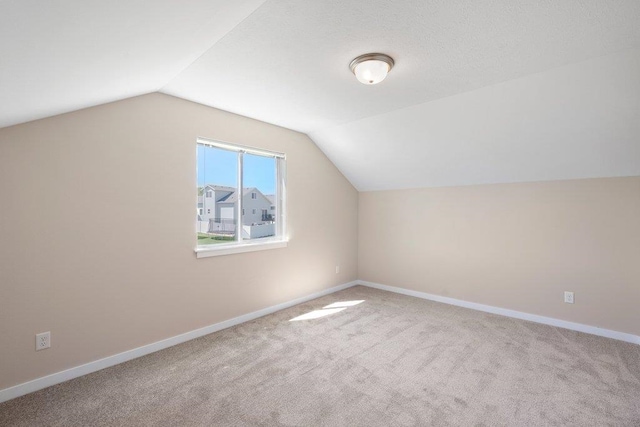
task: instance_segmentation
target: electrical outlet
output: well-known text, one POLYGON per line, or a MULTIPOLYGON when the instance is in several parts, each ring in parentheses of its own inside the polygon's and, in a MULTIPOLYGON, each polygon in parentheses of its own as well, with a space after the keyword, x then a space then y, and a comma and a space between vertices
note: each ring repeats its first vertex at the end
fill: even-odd
POLYGON ((50 332, 46 332, 42 333, 36 334, 36 351, 43 350, 51 347, 51 339, 50 332))
POLYGON ((340 272, 340 266, 338 265, 336 265, 335 270, 336 274, 339 274, 340 272))
POLYGON ((564 302, 567 303, 573 304, 574 302, 574 294, 573 292, 565 291, 564 294, 564 302))

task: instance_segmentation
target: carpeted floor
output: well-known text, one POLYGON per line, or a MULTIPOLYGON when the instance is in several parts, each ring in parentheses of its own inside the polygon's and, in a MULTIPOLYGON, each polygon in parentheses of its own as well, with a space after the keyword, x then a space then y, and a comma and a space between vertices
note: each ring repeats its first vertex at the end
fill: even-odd
POLYGON ((640 426, 640 346, 357 286, 262 318, 1 404, 0 421, 1 426, 326 426, 483 426, 506 425, 640 426), (307 320, 289 320, 315 310, 324 317, 307 320), (365 300, 357 305, 336 304, 333 308, 321 310, 331 303, 365 300))

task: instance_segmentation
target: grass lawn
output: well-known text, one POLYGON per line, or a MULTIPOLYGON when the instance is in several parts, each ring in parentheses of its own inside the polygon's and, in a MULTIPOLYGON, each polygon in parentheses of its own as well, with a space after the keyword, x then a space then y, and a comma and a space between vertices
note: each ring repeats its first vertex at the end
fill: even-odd
POLYGON ((234 241, 236 239, 232 236, 213 236, 202 233, 198 233, 198 245, 205 245, 225 243, 230 241, 234 241))

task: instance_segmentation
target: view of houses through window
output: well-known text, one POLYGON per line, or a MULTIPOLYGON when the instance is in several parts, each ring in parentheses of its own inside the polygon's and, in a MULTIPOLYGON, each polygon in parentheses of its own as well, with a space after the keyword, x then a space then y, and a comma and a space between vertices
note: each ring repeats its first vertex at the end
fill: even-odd
POLYGON ((228 244, 251 240, 278 237, 283 229, 279 223, 279 210, 278 195, 282 190, 278 172, 279 162, 284 160, 277 155, 252 149, 248 150, 238 146, 212 142, 204 143, 199 141, 197 147, 197 178, 198 182, 197 221, 198 246, 228 244))

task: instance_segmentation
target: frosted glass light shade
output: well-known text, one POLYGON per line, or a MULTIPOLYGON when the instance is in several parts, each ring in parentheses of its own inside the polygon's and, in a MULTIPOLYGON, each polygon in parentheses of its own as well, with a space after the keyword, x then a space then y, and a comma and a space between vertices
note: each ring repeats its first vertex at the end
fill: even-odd
POLYGON ((389 71, 389 67, 387 63, 379 60, 369 60, 361 63, 356 66, 354 72, 356 77, 361 83, 368 84, 376 84, 385 79, 389 71))
POLYGON ((371 85, 376 84, 384 80, 394 64, 393 58, 383 54, 365 54, 356 58, 351 62, 350 67, 352 71, 360 82, 364 84, 371 85))

